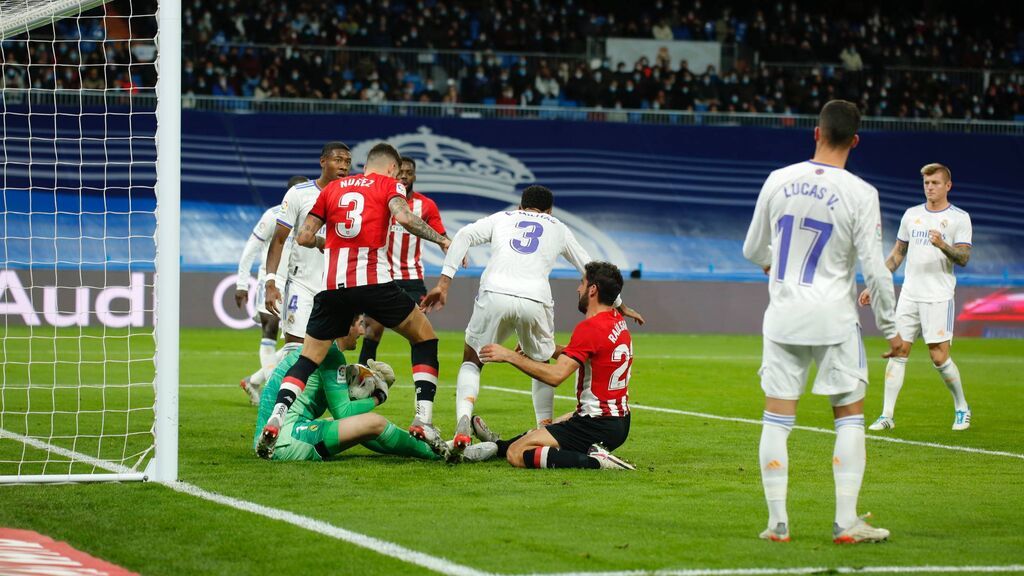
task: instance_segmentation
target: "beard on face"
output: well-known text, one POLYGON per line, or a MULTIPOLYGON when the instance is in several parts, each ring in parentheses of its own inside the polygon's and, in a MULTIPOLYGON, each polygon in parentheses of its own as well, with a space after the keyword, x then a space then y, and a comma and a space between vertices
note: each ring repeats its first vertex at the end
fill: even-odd
POLYGON ((581 313, 586 314, 588 309, 588 297, 587 293, 579 294, 578 303, 578 309, 581 313))

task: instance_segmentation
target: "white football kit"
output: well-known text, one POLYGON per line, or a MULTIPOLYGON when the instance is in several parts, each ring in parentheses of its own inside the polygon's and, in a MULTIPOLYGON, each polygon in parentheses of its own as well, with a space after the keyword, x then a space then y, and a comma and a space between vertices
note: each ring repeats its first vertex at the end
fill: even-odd
POLYGON ((887 338, 895 337, 894 308, 895 298, 891 274, 884 264, 878 190, 842 168, 806 161, 771 172, 761 190, 743 248, 744 256, 757 265, 770 268, 769 288, 770 302, 763 320, 764 354, 759 376, 766 396, 783 399, 797 399, 803 393, 811 360, 819 365, 812 393, 832 396, 833 405, 844 405, 862 398, 867 384, 867 368, 856 308, 856 264, 859 259, 871 297, 876 324, 887 338))
POLYGON ((898 240, 908 243, 904 283, 900 294, 896 315, 897 330, 905 341, 912 342, 920 335, 928 345, 952 340, 955 314, 954 297, 956 278, 953 272, 953 262, 938 248, 931 244, 929 230, 939 230, 945 242, 951 245, 972 245, 972 227, 969 214, 951 204, 944 211, 929 211, 925 203, 910 208, 904 213, 897 236, 898 240))
POLYGON ((466 331, 466 342, 478 352, 485 345, 503 341, 515 331, 525 355, 539 361, 547 361, 554 352, 554 330, 553 301, 548 277, 559 255, 563 256, 582 274, 591 258, 566 225, 551 215, 527 210, 513 210, 495 213, 463 228, 456 234, 445 258, 442 274, 452 279, 470 247, 487 243, 491 244, 491 256, 481 278, 473 313, 466 331))
MULTIPOLYGON (((253 320, 259 323, 259 314, 270 314, 265 305, 265 289, 264 285, 266 273, 266 256, 274 233, 276 217, 280 205, 267 209, 254 228, 243 250, 237 273, 236 289, 248 291, 251 278, 250 271, 254 259, 258 258, 259 265, 255 300, 257 316, 253 320)), ((278 269, 278 274, 286 274, 286 267, 282 264, 286 262, 292 245, 291 237, 284 246, 281 264, 278 269)))
MULTIPOLYGON (((324 256, 318 249, 303 247, 295 244, 288 259, 287 281, 283 287, 277 286, 283 295, 282 318, 282 329, 284 333, 304 338, 306 326, 313 307, 313 299, 323 286, 324 256)), ((292 230, 290 238, 297 238, 297 230, 304 222, 320 193, 320 189, 315 180, 311 180, 299 184, 289 189, 284 198, 277 216, 277 223, 292 230)))

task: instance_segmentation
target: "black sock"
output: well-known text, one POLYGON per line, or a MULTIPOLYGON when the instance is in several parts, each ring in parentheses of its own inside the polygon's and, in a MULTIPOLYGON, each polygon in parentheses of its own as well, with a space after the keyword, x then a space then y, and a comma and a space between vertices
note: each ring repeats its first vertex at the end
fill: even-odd
POLYGON ((412 345, 411 350, 412 371, 417 400, 433 401, 436 394, 438 371, 439 366, 438 357, 438 341, 437 338, 412 345))
POLYGON ((596 469, 600 467, 600 463, 595 459, 590 457, 585 453, 552 448, 548 450, 547 459, 547 468, 585 468, 596 469))
MULTIPOLYGON (((297 361, 288 371, 283 379, 282 384, 292 384, 298 387, 300 392, 304 389, 310 375, 317 369, 318 365, 309 358, 300 355, 297 361)), ((283 388, 279 390, 277 397, 277 403, 282 403, 289 407, 293 404, 297 396, 293 391, 283 388)))
POLYGON ((599 462, 595 459, 588 456, 584 453, 559 449, 551 447, 540 447, 524 451, 523 456, 523 461, 526 468, 593 468, 600 468, 599 462))
POLYGON ((508 440, 497 440, 496 442, 498 449, 497 453, 497 457, 501 458, 505 458, 507 456, 507 452, 510 445, 519 439, 523 437, 526 433, 525 432, 508 440))
POLYGON ((364 337, 358 362, 363 365, 367 365, 368 360, 372 359, 376 359, 377 351, 380 341, 378 340, 374 340, 364 337))
POLYGON ((296 396, 293 391, 286 389, 279 389, 276 399, 276 404, 284 404, 289 408, 295 402, 296 396))

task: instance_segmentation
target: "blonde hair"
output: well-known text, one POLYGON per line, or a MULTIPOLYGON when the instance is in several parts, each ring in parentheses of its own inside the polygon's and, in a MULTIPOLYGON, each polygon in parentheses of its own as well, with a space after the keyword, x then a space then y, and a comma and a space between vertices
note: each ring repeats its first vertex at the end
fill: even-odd
POLYGON ((930 176, 940 171, 944 173, 947 182, 951 182, 951 172, 948 167, 940 163, 931 163, 921 167, 920 173, 924 176, 930 176))

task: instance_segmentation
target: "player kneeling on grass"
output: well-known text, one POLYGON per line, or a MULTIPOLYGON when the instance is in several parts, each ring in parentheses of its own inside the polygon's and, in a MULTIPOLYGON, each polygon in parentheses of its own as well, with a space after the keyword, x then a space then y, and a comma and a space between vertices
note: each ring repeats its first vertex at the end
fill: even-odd
POLYGON ((625 442, 629 432, 628 383, 633 356, 631 337, 624 317, 612 306, 622 290, 623 278, 617 267, 607 262, 591 262, 585 265, 585 275, 578 286, 579 310, 587 316, 574 330, 568 346, 556 352, 556 362, 552 364, 537 361, 497 344, 488 344, 481 349, 480 358, 485 362, 508 362, 528 375, 554 388, 577 371, 577 409, 551 424, 529 431, 509 441, 499 441, 478 416, 473 419, 474 433, 485 443, 495 442, 498 455, 504 455, 512 466, 524 468, 603 468, 635 470, 634 466, 610 453, 625 442))
MULTIPOLYGON (((447 452, 447 447, 440 440, 435 447, 414 438, 372 410, 387 400, 389 388, 395 380, 392 368, 385 363, 370 361, 369 366, 347 365, 342 350, 353 350, 364 329, 362 316, 356 316, 347 335, 337 339, 316 371, 312 373, 304 390, 287 412, 272 459, 280 461, 317 461, 329 459, 358 444, 379 453, 434 460, 439 459, 447 452), (328 411, 333 419, 321 418, 328 411)), ((287 371, 299 359, 299 350, 294 350, 278 364, 262 393, 253 442, 254 450, 266 422, 274 408, 278 391, 287 371)))

